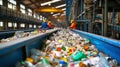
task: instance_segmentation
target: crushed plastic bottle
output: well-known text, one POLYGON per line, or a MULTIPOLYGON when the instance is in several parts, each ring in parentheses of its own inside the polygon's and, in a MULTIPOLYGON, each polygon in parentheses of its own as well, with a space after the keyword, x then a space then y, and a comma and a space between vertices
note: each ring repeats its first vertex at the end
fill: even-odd
POLYGON ((99 52, 100 59, 99 60, 98 67, 110 67, 110 65, 101 52, 100 54, 99 52))

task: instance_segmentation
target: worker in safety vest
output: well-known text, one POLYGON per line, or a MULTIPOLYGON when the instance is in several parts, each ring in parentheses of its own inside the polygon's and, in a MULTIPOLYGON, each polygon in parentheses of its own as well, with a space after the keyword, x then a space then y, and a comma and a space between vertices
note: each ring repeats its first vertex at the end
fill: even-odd
POLYGON ((70 30, 71 29, 76 29, 76 24, 75 20, 71 20, 70 30))
POLYGON ((49 29, 50 27, 50 29, 53 28, 55 27, 51 24, 51 21, 48 21, 47 25, 49 29))
POLYGON ((47 29, 48 28, 46 20, 43 20, 41 27, 42 25, 42 29, 47 29))

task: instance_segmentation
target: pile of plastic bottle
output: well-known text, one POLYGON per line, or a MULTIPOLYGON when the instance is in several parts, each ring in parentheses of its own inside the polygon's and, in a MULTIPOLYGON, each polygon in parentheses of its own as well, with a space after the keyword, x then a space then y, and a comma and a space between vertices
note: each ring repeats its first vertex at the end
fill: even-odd
POLYGON ((19 38, 22 38, 35 35, 38 34, 42 34, 53 31, 54 30, 56 29, 51 29, 47 30, 37 29, 39 30, 35 30, 31 32, 18 31, 15 32, 14 36, 7 38, 4 39, 4 38, 0 40, 0 44, 1 43, 7 42, 15 40, 19 38))
POLYGON ((78 34, 76 34, 73 32, 69 30, 63 29, 62 30, 57 32, 58 33, 53 33, 53 34, 50 38, 45 41, 44 48, 42 50, 34 49, 31 50, 31 56, 25 59, 27 60, 23 61, 22 61, 18 63, 17 63, 16 67, 117 67, 117 61, 114 59, 112 59, 106 55, 101 52, 98 51, 96 47, 92 44, 91 44, 89 39, 83 38, 78 34))

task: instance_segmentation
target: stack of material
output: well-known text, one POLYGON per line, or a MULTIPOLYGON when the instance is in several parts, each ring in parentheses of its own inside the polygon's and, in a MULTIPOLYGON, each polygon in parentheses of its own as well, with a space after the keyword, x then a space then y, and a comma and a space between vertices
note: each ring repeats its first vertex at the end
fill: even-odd
POLYGON ((116 65, 115 60, 112 60, 112 59, 108 57, 106 59, 106 57, 103 53, 99 52, 98 51, 95 47, 95 46, 91 44, 89 39, 82 38, 79 34, 76 34, 72 32, 69 30, 63 29, 62 31, 58 31, 58 32, 53 34, 53 36, 49 37, 51 38, 46 41, 46 48, 42 51, 36 49, 32 49, 31 52, 32 56, 31 57, 26 59, 27 60, 23 62, 25 63, 21 65, 25 66, 26 64, 26 66, 31 67, 114 67, 112 66, 116 67, 116 65))

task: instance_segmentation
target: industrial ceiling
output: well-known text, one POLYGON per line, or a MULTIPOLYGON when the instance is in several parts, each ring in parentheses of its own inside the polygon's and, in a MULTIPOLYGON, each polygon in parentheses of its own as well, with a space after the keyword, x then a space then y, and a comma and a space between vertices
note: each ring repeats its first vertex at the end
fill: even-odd
MULTIPOLYGON (((66 6, 65 0, 15 0, 22 4, 26 6, 28 8, 32 9, 33 11, 40 8, 49 8, 47 7, 52 8, 58 8, 64 12, 59 13, 61 12, 48 12, 50 13, 46 12, 36 12, 41 15, 42 15, 47 18, 49 19, 47 20, 51 20, 54 21, 52 20, 57 21, 58 19, 57 20, 55 16, 56 14, 58 18, 59 17, 62 15, 64 18, 65 21, 66 6), (51 1, 57 1, 55 2, 44 5, 44 3, 49 2, 51 1), (62 5, 61 6, 61 7, 58 6, 62 5)), ((62 17, 62 19, 63 19, 63 18, 62 17)))

